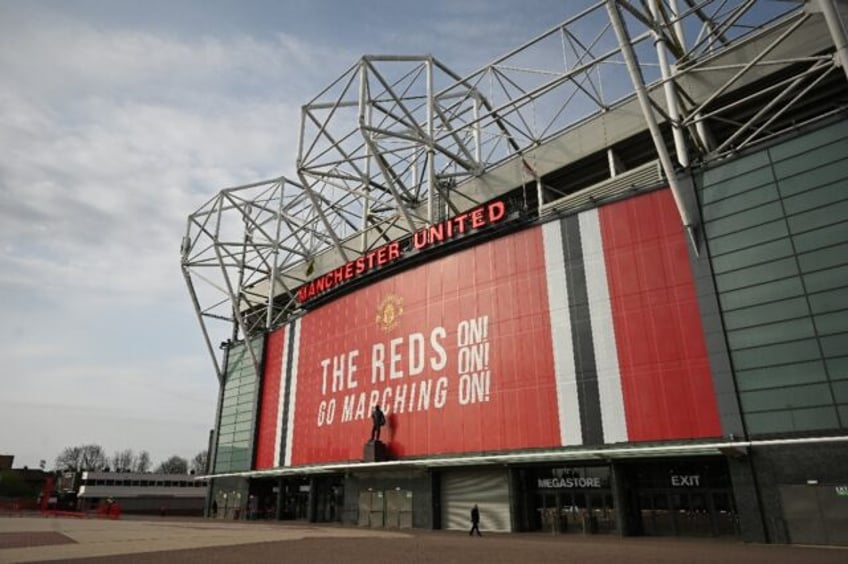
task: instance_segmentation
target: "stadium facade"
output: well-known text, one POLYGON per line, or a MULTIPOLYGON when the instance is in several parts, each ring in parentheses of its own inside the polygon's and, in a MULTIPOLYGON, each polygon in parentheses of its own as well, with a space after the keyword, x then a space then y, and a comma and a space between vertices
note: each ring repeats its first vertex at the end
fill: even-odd
POLYGON ((185 276, 220 385, 207 505, 258 500, 259 512, 243 506, 239 513, 373 526, 466 529, 471 505, 480 505, 482 527, 490 531, 546 531, 633 535, 735 535, 747 541, 848 544, 848 150, 848 46, 844 2, 630 2, 609 0, 592 5, 470 76, 459 76, 430 56, 365 56, 303 108, 296 175, 224 190, 190 216, 181 254, 185 276), (380 445, 369 443, 371 408, 379 403, 389 418, 380 445))

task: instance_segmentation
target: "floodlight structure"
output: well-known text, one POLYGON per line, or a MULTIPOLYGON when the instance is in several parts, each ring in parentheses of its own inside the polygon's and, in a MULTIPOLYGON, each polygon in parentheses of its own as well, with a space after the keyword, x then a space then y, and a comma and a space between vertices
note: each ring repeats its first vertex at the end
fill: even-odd
POLYGON ((238 341, 269 330, 305 311, 295 294, 298 286, 384 243, 402 239, 421 228, 495 198, 517 193, 525 214, 536 217, 573 206, 591 204, 618 191, 662 181, 670 186, 695 253, 700 250, 698 212, 687 205, 678 181, 703 164, 735 154, 810 122, 846 110, 846 98, 832 93, 848 91, 848 43, 845 30, 846 4, 843 0, 777 1, 675 0, 599 1, 464 78, 431 56, 365 56, 302 108, 296 180, 285 178, 224 190, 190 216, 182 247, 182 268, 218 376, 223 375, 212 346, 214 322, 221 322, 226 338, 238 341), (570 163, 604 152, 608 158, 600 180, 581 184, 561 172, 570 163), (634 158, 623 155, 634 144, 650 153, 634 158))

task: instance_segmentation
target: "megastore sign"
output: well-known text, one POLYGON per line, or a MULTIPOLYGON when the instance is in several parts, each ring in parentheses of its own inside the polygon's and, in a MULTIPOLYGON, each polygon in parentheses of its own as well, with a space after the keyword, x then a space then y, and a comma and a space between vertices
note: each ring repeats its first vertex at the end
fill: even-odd
MULTIPOLYGON (((351 280, 401 259, 406 251, 399 241, 393 241, 367 253, 332 270, 301 286, 296 293, 296 299, 301 303, 311 300, 351 280)), ((495 201, 458 215, 431 226, 422 228, 413 234, 411 242, 411 250, 419 251, 466 235, 502 221, 506 214, 506 207, 503 201, 495 201)))

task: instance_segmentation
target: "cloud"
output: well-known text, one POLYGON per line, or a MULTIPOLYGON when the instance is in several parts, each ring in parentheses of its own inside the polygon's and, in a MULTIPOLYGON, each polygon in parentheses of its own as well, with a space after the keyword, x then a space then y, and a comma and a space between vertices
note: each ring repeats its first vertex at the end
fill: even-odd
POLYGON ((302 76, 301 67, 318 66, 304 45, 283 35, 266 44, 247 37, 234 37, 230 42, 202 38, 193 44, 134 32, 127 36, 77 28, 37 31, 17 48, 32 54, 23 66, 16 57, 3 56, 2 65, 11 79, 0 86, 0 128, 10 133, 0 140, 0 148, 8 157, 0 170, 0 236, 5 243, 0 256, 6 276, 0 277, 0 284, 44 286, 48 291, 81 289, 135 294, 140 283, 155 290, 157 275, 178 265, 177 251, 187 214, 220 188, 275 176, 293 168, 300 108, 280 93, 290 87, 288 76, 302 76), (243 79, 251 83, 255 91, 225 96, 219 83, 238 83, 243 79), (76 37, 60 58, 51 56, 72 33, 76 37), (166 95, 158 87, 168 83, 166 95))
POLYGON ((0 404, 0 442, 24 464, 54 457, 66 445, 99 441, 108 451, 121 448, 149 449, 155 458, 176 454, 190 456, 206 447, 207 432, 213 423, 217 385, 179 268, 179 247, 188 215, 220 189, 290 172, 294 165, 300 105, 319 88, 312 83, 314 68, 326 72, 339 55, 279 33, 264 41, 244 35, 178 38, 142 31, 101 30, 69 19, 52 18, 31 29, 4 28, 0 38, 0 187, 0 300, 5 319, 0 350, 5 363, 0 404), (10 431, 27 428, 26 437, 10 431))

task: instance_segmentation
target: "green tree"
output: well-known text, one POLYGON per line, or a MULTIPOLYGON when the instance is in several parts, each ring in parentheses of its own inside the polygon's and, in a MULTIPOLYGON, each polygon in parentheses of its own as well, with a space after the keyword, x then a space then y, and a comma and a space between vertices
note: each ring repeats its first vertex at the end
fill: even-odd
POLYGON ((174 455, 159 465, 156 470, 157 473, 180 474, 188 474, 188 461, 185 459, 178 456, 174 455))
POLYGON ((206 474, 207 472, 208 450, 203 450, 194 456, 191 462, 191 472, 195 474, 206 474))
POLYGON ((94 444, 66 447, 56 458, 55 466, 57 470, 72 470, 77 472, 86 471, 103 471, 108 465, 107 457, 102 447, 94 444))

